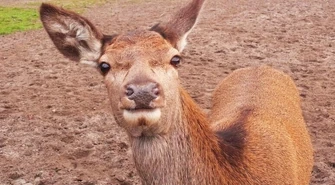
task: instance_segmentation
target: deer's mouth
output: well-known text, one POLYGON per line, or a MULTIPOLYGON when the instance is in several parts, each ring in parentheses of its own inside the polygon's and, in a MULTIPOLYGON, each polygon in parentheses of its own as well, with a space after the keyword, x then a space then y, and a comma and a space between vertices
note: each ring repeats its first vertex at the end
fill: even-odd
POLYGON ((161 109, 159 108, 153 108, 151 109, 124 109, 123 112, 123 117, 126 122, 131 125, 136 126, 149 126, 149 127, 153 124, 157 123, 160 120, 161 116, 161 109))

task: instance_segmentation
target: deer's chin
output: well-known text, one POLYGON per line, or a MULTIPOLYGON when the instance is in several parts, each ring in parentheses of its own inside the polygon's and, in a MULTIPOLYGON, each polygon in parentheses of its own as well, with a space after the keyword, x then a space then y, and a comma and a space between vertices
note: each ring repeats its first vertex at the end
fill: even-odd
POLYGON ((158 108, 154 108, 156 109, 145 109, 127 110, 128 109, 123 110, 123 117, 126 123, 131 126, 134 127, 140 126, 145 127, 149 127, 156 123, 160 120, 161 116, 161 110, 158 108))

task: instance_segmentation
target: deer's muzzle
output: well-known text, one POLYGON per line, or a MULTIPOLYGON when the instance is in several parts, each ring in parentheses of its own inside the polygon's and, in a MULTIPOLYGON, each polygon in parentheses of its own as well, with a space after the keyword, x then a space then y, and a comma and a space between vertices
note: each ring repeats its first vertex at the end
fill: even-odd
MULTIPOLYGON (((137 133, 132 135, 134 136, 139 134, 143 134, 143 127, 150 127, 155 124, 160 120, 161 116, 161 110, 165 105, 165 100, 163 91, 159 84, 151 81, 147 82, 135 83, 130 83, 124 86, 124 91, 121 99, 119 108, 123 111, 123 116, 124 120, 129 126, 133 127, 133 131, 137 133)), ((149 130, 146 131, 149 132, 149 130)))
POLYGON ((159 84, 154 82, 148 82, 146 83, 131 83, 126 85, 125 84, 123 97, 121 97, 120 108, 123 109, 136 111, 134 110, 141 110, 152 109, 161 108, 165 106, 165 102, 163 92, 159 84))
POLYGON ((151 82, 151 83, 140 85, 130 84, 126 86, 126 90, 125 94, 128 99, 135 102, 135 109, 150 109, 155 108, 152 104, 151 102, 155 100, 155 99, 159 97, 160 91, 157 84, 151 82))

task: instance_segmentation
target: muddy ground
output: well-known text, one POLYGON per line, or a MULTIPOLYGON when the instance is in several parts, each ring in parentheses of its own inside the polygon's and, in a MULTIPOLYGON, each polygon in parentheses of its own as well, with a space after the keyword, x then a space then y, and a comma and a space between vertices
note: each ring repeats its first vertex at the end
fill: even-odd
MULTIPOLYGON (((0 37, 0 184, 29 184, 47 185, 52 184, 91 185, 120 184, 124 185, 139 184, 139 178, 134 167, 128 142, 124 131, 116 125, 110 112, 106 90, 99 73, 91 67, 70 61, 58 53, 52 44, 45 31, 41 30, 18 33, 0 37)), ((256 0, 252 1, 242 0, 212 0, 207 2, 197 26, 189 37, 189 43, 184 52, 185 59, 179 69, 182 83, 201 107, 207 110, 211 108, 211 94, 217 83, 234 70, 242 67, 266 64, 285 72, 293 77, 301 93, 303 113, 311 135, 315 152, 315 162, 311 184, 316 185, 335 185, 335 1, 303 0, 256 0)), ((117 33, 144 26, 151 26, 175 11, 180 5, 180 1, 147 0, 133 1, 118 0, 109 2, 103 6, 88 8, 84 14, 106 33, 117 33)))

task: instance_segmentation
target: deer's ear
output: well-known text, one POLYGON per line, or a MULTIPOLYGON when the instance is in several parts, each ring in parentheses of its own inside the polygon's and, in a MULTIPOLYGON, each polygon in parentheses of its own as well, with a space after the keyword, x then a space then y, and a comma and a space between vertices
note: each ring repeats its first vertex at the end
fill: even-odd
POLYGON ((181 52, 184 48, 186 45, 186 39, 188 35, 191 31, 195 24, 200 11, 204 2, 204 0, 193 0, 192 2, 181 9, 173 16, 172 16, 170 20, 164 23, 156 24, 158 25, 153 26, 150 30, 158 32, 178 50, 181 52))
POLYGON ((65 56, 72 60, 95 65, 101 54, 103 45, 103 41, 104 37, 102 33, 89 21, 85 18, 73 12, 68 11, 61 8, 56 7, 52 5, 43 3, 40 8, 40 17, 44 27, 53 42, 60 52, 65 56))

